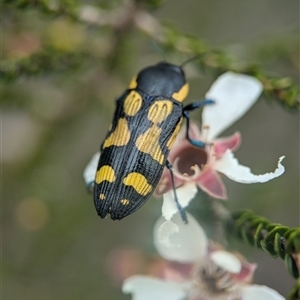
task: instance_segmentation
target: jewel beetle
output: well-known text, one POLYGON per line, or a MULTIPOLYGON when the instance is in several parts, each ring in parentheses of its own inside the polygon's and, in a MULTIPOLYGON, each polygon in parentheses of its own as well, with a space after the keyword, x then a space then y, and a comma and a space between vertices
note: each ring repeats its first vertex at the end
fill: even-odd
POLYGON ((94 184, 94 202, 98 215, 104 219, 108 213, 113 220, 119 220, 133 213, 147 201, 154 191, 161 177, 164 167, 168 168, 171 174, 175 200, 184 221, 187 222, 185 213, 178 201, 174 185, 172 167, 167 158, 178 133, 183 119, 186 119, 186 137, 192 145, 199 147, 205 147, 205 143, 191 139, 189 135, 189 112, 207 104, 214 104, 213 100, 205 99, 185 106, 181 103, 186 99, 189 89, 182 67, 166 62, 159 63, 142 69, 131 81, 125 92, 117 98, 115 111, 112 123, 101 146, 101 153, 98 164, 94 184))

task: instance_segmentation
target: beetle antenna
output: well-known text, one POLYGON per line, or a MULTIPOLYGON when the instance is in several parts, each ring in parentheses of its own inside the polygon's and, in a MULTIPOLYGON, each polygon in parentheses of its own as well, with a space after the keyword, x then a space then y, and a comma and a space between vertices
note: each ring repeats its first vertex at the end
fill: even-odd
POLYGON ((207 53, 205 52, 200 54, 199 54, 188 59, 182 63, 180 67, 182 68, 187 64, 193 61, 195 61, 199 59, 205 55, 207 53))

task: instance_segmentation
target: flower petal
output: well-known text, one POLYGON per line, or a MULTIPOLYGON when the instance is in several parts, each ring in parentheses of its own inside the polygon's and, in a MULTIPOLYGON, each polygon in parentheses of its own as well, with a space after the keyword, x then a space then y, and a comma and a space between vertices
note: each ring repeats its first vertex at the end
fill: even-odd
MULTIPOLYGON (((186 139, 186 125, 184 125, 178 134, 174 144, 171 149, 168 156, 168 159, 172 164, 174 160, 175 160, 179 153, 181 153, 185 148, 190 147, 191 147, 191 143, 186 139)), ((190 123, 189 132, 189 137, 192 139, 197 140, 204 141, 204 137, 201 136, 200 130, 197 124, 193 122, 190 123)))
POLYGON ((215 170, 216 170, 224 174, 229 178, 237 182, 249 184, 247 183, 262 183, 266 182, 283 174, 285 169, 281 162, 284 158, 284 156, 280 157, 278 163, 277 169, 273 172, 260 175, 256 175, 252 174, 250 168, 239 164, 238 160, 234 157, 233 153, 228 149, 221 158, 215 162, 214 166, 215 170))
POLYGON ((252 281, 254 274, 255 269, 256 271, 257 266, 258 265, 254 263, 250 263, 246 261, 241 261, 242 267, 240 272, 238 273, 240 274, 235 274, 234 277, 235 281, 244 283, 248 283, 252 282, 252 281))
POLYGON ((239 132, 236 132, 235 134, 229 137, 217 139, 213 142, 213 146, 214 154, 217 158, 221 157, 226 151, 228 149, 234 151, 240 146, 241 142, 241 136, 239 132))
POLYGON ((201 189, 211 196, 215 198, 221 199, 225 199, 227 198, 227 194, 226 189, 219 175, 215 171, 210 168, 206 170, 197 178, 197 183, 200 189, 201 189))
POLYGON ((276 291, 266 286, 254 285, 250 285, 242 288, 242 299, 245 300, 254 300, 252 299, 259 300, 282 300, 286 299, 282 296, 276 291))
POLYGON ((185 290, 189 287, 190 283, 180 283, 161 280, 148 276, 137 275, 139 276, 134 276, 130 277, 124 281, 122 288, 123 293, 127 294, 130 293, 133 295, 132 300, 181 300, 185 298, 186 294, 185 290))
MULTIPOLYGON (((182 186, 176 189, 176 192, 178 200, 180 204, 183 208, 187 206, 192 199, 194 198, 197 193, 197 186, 193 183, 187 183, 182 186)), ((162 214, 166 220, 170 220, 174 214, 178 213, 178 208, 175 201, 174 197, 174 193, 173 189, 172 189, 165 193, 163 197, 164 197, 162 208, 162 214)))
POLYGON ((172 221, 166 221, 162 216, 156 223, 154 229, 154 244, 157 250, 162 257, 168 260, 171 260, 183 263, 199 262, 207 252, 207 247, 208 241, 205 232, 199 224, 193 217, 193 216, 187 213, 188 219, 188 224, 184 224, 179 213, 173 216, 172 221))
MULTIPOLYGON (((159 197, 171 190, 173 191, 173 187, 172 182, 170 171, 165 167, 163 173, 159 182, 154 192, 154 196, 157 197, 159 197)), ((184 178, 185 180, 182 179, 183 175, 182 177, 173 166, 173 170, 174 180, 175 187, 179 187, 183 185, 186 180, 187 182, 186 178, 184 178)), ((170 162, 169 158, 168 159, 170 162)))
POLYGON ((242 265, 239 259, 233 254, 227 251, 221 250, 216 250, 218 251, 213 251, 210 255, 210 257, 216 265, 220 267, 226 271, 234 274, 238 274, 241 270, 242 269, 242 265))
POLYGON ((90 161, 87 165, 84 171, 83 176, 87 187, 91 185, 94 182, 97 169, 98 163, 100 156, 100 152, 95 153, 90 161))
POLYGON ((246 113, 252 105, 256 102, 262 91, 262 83, 255 78, 247 75, 232 73, 234 72, 226 72, 219 77, 213 84, 207 93, 205 98, 215 100, 217 104, 204 107, 202 116, 203 124, 203 128, 209 125, 209 130, 207 130, 207 136, 209 141, 211 141, 218 135, 246 113))

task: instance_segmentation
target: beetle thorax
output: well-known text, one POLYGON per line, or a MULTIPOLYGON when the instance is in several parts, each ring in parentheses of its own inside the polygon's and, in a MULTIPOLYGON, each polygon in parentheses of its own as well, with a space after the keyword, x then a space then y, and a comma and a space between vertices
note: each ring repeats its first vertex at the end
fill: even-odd
POLYGON ((178 101, 183 101, 186 97, 188 93, 188 86, 186 82, 185 75, 181 67, 171 64, 163 62, 153 66, 148 67, 144 69, 138 74, 137 79, 137 89, 148 95, 153 96, 160 96, 165 97, 169 99, 172 98, 178 101))

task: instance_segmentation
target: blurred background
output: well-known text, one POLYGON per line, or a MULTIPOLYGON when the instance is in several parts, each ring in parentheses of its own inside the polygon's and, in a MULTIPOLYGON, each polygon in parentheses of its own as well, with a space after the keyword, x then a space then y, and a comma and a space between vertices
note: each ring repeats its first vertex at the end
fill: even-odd
MULTIPOLYGON (((121 221, 103 220, 97 217, 91 194, 87 193, 82 175, 85 167, 93 154, 98 150, 112 118, 115 98, 122 93, 134 74, 144 67, 164 59, 179 65, 192 54, 161 48, 158 41, 146 34, 156 20, 198 39, 216 49, 224 50, 241 64, 256 63, 269 74, 299 79, 299 1, 262 0, 242 1, 174 0, 138 3, 142 12, 139 22, 148 25, 143 30, 141 25, 128 26, 126 19, 135 13, 131 1, 76 1, 76 7, 80 7, 80 19, 76 18, 78 11, 60 10, 59 1, 5 1, 2 5, 2 58, 14 70, 1 81, 2 99, 2 204, 3 262, 2 299, 73 299, 131 299, 121 293, 119 280, 110 275, 115 272, 111 259, 116 250, 128 247, 138 249, 150 257, 157 255, 152 243, 152 228, 160 213, 162 200, 152 198, 137 212, 121 221), (105 13, 99 16, 91 7, 105 13), (36 53, 43 54, 34 59, 36 53)), ((232 210, 249 208, 273 221, 292 227, 299 226, 299 118, 297 113, 262 96, 250 111, 222 135, 227 136, 238 130, 242 133, 243 142, 235 157, 257 174, 273 171, 280 156, 285 155, 284 165, 287 169, 283 176, 264 184, 243 185, 224 178, 229 197, 227 207, 232 210)), ((263 252, 237 242, 231 248, 241 251, 251 262, 259 263, 254 282, 269 285, 285 296, 294 284, 281 259, 273 259, 263 252)), ((185 69, 192 88, 187 102, 202 98, 214 80, 213 74, 203 72, 191 64, 185 69)), ((201 216, 201 192, 188 210, 201 216)), ((201 112, 194 112, 193 119, 200 121, 201 112)))

